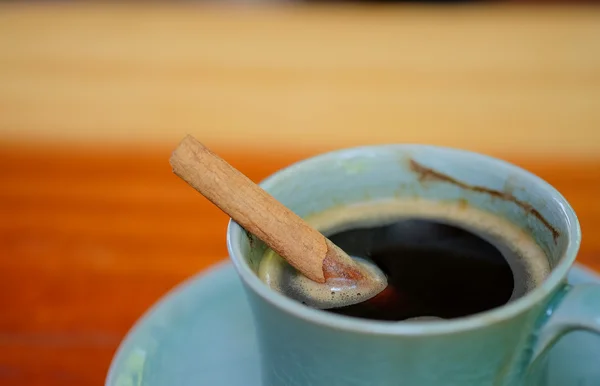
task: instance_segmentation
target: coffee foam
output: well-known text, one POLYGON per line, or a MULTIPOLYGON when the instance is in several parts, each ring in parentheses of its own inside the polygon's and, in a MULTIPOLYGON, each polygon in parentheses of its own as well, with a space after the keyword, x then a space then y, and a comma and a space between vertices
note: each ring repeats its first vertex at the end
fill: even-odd
POLYGON ((324 309, 348 306, 366 301, 378 294, 386 288, 387 284, 386 276, 376 265, 358 257, 352 257, 370 280, 363 280, 359 281, 340 278, 330 278, 323 284, 312 281, 298 272, 274 251, 268 250, 263 257, 259 269, 259 278, 273 289, 314 308, 324 309))
MULTIPOLYGON (((326 235, 360 227, 389 225, 406 218, 426 219, 457 226, 476 234, 498 248, 509 264, 515 277, 515 286, 511 299, 518 298, 541 284, 550 272, 550 266, 547 258, 542 249, 528 233, 506 219, 485 211, 457 202, 440 202, 421 199, 403 200, 398 199, 372 202, 330 209, 308 217, 306 221, 326 235)), ((341 307, 367 300, 385 288, 386 283, 378 283, 383 286, 375 291, 371 288, 362 288, 359 284, 346 282, 341 279, 330 279, 324 284, 313 282, 298 272, 272 250, 267 250, 259 266, 259 278, 271 288, 314 308, 328 308, 341 307)), ((380 273, 379 268, 363 259, 355 258, 365 268, 376 274, 380 273)))

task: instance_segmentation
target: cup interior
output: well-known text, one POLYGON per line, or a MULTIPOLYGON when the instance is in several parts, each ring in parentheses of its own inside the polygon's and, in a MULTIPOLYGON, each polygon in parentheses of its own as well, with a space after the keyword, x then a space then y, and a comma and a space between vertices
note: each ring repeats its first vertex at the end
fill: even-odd
MULTIPOLYGON (((562 195, 542 179, 514 165, 483 155, 455 149, 418 145, 386 145, 348 149, 329 153, 302 161, 276 173, 261 183, 262 187, 298 215, 305 218, 329 209, 380 200, 421 199, 448 202, 462 202, 506 219, 532 236, 544 251, 552 270, 564 263, 564 276, 574 259, 580 238, 579 225, 572 209, 562 195)), ((261 241, 232 221, 229 231, 230 243, 235 244, 240 256, 232 256, 234 262, 245 265, 256 273, 266 248, 261 241)))

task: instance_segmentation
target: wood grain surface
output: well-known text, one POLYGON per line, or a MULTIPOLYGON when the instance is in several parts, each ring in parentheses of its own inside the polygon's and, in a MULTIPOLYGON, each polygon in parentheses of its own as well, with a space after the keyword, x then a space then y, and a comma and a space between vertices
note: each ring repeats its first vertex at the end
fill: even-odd
MULTIPOLYGON (((225 240, 226 216, 172 173, 168 161, 171 149, 88 149, 27 147, 4 144, 0 151, 0 385, 98 385, 102 383, 111 358, 121 339, 137 318, 164 293, 184 279, 225 258, 226 254, 225 240)), ((537 160, 509 159, 540 175, 558 188, 572 203, 580 217, 584 233, 584 241, 578 261, 600 270, 600 205, 600 161, 537 160)), ((262 152, 233 152, 222 149, 219 153, 253 180, 259 181, 274 171, 310 154, 266 155, 262 152)))
POLYGON ((102 385, 111 358, 124 334, 151 304, 180 281, 225 258, 226 216, 172 174, 168 161, 172 149, 185 132, 197 136, 255 181, 294 161, 323 150, 355 145, 388 142, 421 142, 466 148, 505 157, 541 175, 565 194, 579 214, 585 238, 578 260, 600 270, 600 65, 600 7, 526 7, 490 5, 365 7, 207 7, 196 4, 3 2, 0 6, 0 385, 102 385))
POLYGON ((600 6, 506 6, 482 3, 441 6, 293 6, 232 7, 184 3, 135 2, 126 4, 81 2, 35 3, 0 3, 0 134, 18 140, 53 141, 176 143, 186 132, 213 144, 261 147, 268 150, 276 146, 326 150, 331 148, 386 142, 420 142, 459 147, 491 153, 593 155, 600 152, 600 6))

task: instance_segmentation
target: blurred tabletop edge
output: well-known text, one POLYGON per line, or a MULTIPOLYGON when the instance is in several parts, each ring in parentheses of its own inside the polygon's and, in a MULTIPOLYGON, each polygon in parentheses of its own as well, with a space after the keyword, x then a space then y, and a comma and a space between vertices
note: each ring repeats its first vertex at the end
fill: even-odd
MULTIPOLYGON (((113 354, 124 334, 149 306, 176 284, 226 257, 225 232, 227 217, 172 174, 168 160, 172 148, 135 149, 93 148, 70 149, 2 143, 0 149, 0 291, 4 296, 0 297, 0 385, 96 385, 101 383, 113 354)), ((579 214, 584 233, 584 242, 578 261, 600 270, 600 240, 593 235, 600 232, 600 208, 597 203, 600 192, 600 160, 532 159, 509 157, 507 159, 538 174, 557 187, 571 202, 579 214)), ((257 182, 273 172, 311 154, 289 152, 283 153, 221 148, 217 147, 216 151, 257 182)))
POLYGON ((496 153, 510 149, 511 153, 595 156, 600 151, 600 51, 600 6, 547 6, 482 3, 435 5, 347 5, 265 4, 209 5, 205 3, 57 3, 0 3, 0 139, 35 141, 138 142, 161 144, 191 133, 208 142, 234 146, 327 149, 385 142, 424 142, 496 153))

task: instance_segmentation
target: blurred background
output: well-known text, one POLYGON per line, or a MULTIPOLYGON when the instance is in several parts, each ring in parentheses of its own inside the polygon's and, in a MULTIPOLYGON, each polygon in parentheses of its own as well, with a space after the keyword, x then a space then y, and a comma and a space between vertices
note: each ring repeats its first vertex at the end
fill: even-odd
POLYGON ((295 161, 328 150, 358 145, 397 142, 425 143, 464 148, 504 158, 541 175, 565 194, 578 212, 585 236, 579 261, 600 270, 600 243, 593 234, 600 231, 600 54, 600 8, 594 1, 382 1, 241 1, 203 2, 0 2, 0 385, 101 385, 111 358, 123 336, 143 311, 177 283, 226 257, 225 238, 226 217, 170 173, 169 153, 187 132, 194 135, 256 181, 295 161))

